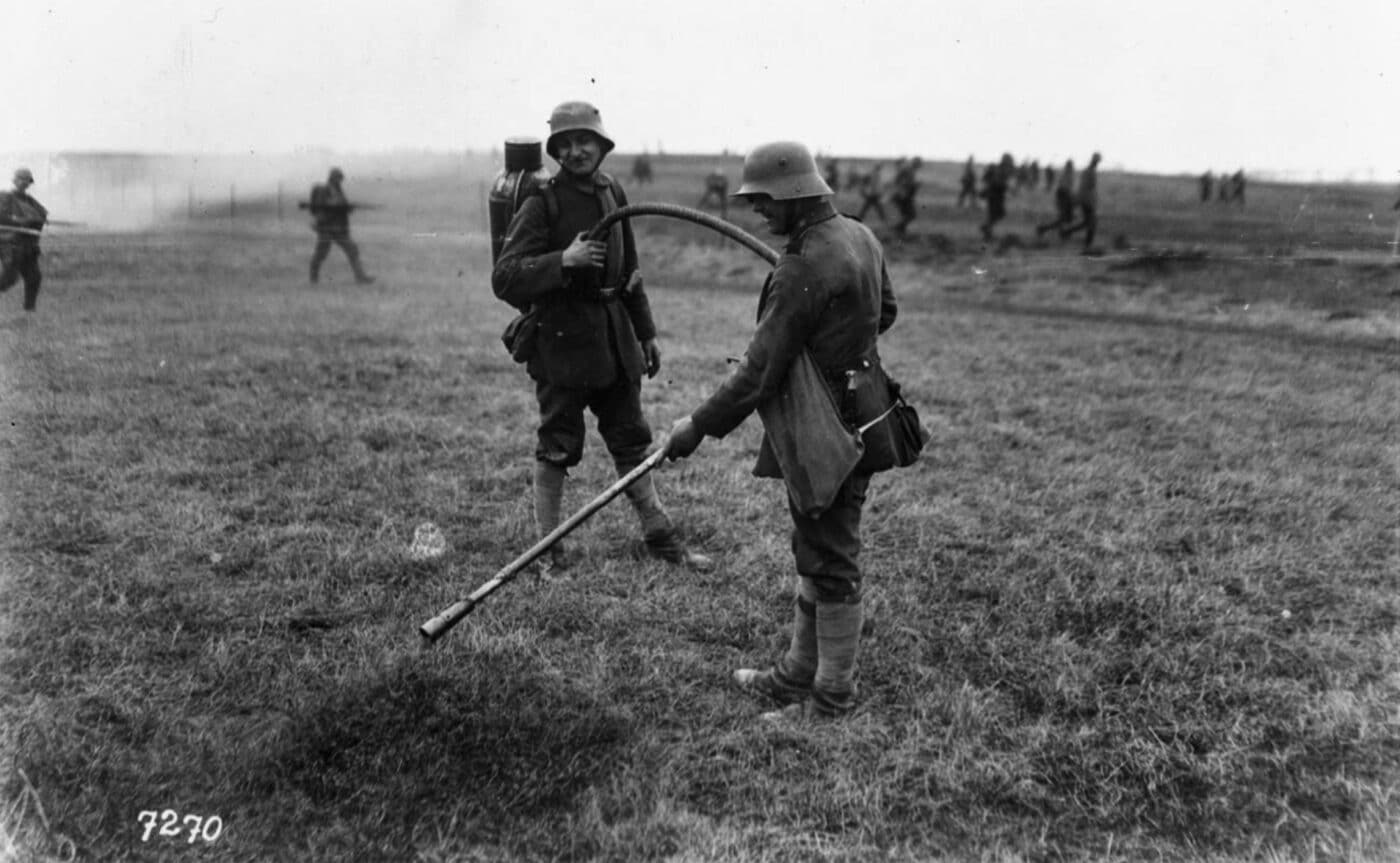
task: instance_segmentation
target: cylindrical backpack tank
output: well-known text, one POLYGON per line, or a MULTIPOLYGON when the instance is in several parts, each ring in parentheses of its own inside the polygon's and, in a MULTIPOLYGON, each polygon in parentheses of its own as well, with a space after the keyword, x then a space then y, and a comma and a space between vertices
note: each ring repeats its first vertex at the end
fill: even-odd
POLYGON ((493 265, 499 256, 510 223, 517 209, 537 186, 547 182, 550 176, 542 165, 542 142, 536 138, 518 137, 505 139, 505 166, 495 178, 488 196, 488 211, 493 265))

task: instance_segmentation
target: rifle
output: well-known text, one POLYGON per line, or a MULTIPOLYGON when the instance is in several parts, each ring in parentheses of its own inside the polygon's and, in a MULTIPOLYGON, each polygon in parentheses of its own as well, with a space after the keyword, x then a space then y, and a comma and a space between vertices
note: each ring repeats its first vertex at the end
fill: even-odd
POLYGON ((383 209, 382 205, 370 204, 323 204, 313 205, 311 202, 298 202, 298 208, 304 210, 313 210, 317 209, 330 210, 344 210, 348 212, 358 209, 373 210, 383 209))
MULTIPOLYGON (((37 237, 42 235, 42 229, 29 228, 16 225, 8 225, 0 224, 0 231, 5 231, 24 234, 37 237)), ((71 227, 86 227, 86 223, 62 220, 45 220, 45 226, 71 227)))

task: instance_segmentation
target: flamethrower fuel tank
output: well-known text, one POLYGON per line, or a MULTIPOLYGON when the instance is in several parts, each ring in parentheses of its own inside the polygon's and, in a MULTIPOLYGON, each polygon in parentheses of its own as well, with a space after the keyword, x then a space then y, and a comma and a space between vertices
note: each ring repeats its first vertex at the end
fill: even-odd
POLYGON ((535 138, 518 137, 506 139, 504 152, 505 166, 495 178, 488 196, 488 212, 493 265, 499 256, 510 222, 518 208, 537 186, 547 182, 550 176, 542 165, 542 142, 535 138))

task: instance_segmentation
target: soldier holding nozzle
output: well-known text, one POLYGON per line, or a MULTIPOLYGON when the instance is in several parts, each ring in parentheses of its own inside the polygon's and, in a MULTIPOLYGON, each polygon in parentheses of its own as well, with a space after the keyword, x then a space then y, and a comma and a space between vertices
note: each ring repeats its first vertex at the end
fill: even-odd
MULTIPOLYGON (((641 408, 641 380, 659 372, 661 360, 651 308, 642 283, 633 233, 627 221, 612 226, 605 240, 589 240, 586 233, 608 213, 627 203, 622 186, 599 168, 615 144, 604 131, 600 113, 591 103, 574 101, 559 104, 551 114, 545 150, 561 167, 547 185, 525 200, 511 221, 491 279, 496 296, 519 310, 534 309, 539 313, 535 346, 526 360, 539 408, 533 489, 537 530, 542 539, 560 525, 563 490, 569 469, 581 462, 585 439, 585 409, 592 412, 619 477, 642 464, 654 438, 641 408)), ((713 567, 709 557, 688 549, 660 500, 649 472, 625 489, 641 522, 645 553, 701 572, 713 567)), ((566 570, 578 559, 561 540, 550 548, 549 569, 566 570)))
MULTIPOLYGON (((725 437, 782 388, 792 368, 808 351, 831 393, 841 393, 841 418, 852 428, 877 418, 889 405, 889 385, 881 367, 876 338, 893 324, 897 310, 881 245, 870 229, 857 219, 838 214, 831 201, 833 191, 822 178, 808 148, 797 142, 775 142, 756 147, 744 161, 742 184, 734 196, 746 200, 774 234, 787 238, 787 246, 760 292, 757 325, 744 356, 732 375, 688 416, 674 423, 664 452, 672 460, 689 456, 706 437, 725 437)), ((787 705, 763 718, 839 717, 853 709, 856 697, 855 673, 862 622, 861 515, 872 473, 894 466, 892 453, 878 434, 867 438, 862 458, 840 484, 833 501, 822 512, 802 508, 789 496, 796 583, 791 642, 785 653, 769 669, 740 668, 733 674, 738 686, 787 705)), ((783 477, 768 427, 753 472, 760 477, 783 477)), ((802 457, 812 438, 796 433, 796 462, 820 469, 802 457)), ((819 389, 792 398, 821 397, 819 389)))

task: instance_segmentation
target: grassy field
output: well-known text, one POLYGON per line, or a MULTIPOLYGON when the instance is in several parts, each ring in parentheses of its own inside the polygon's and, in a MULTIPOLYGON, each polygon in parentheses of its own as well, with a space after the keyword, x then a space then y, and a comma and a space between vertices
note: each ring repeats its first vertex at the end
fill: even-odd
MULTIPOLYGON (((604 510, 576 532, 585 563, 570 580, 521 576, 431 648, 416 627, 529 547, 533 390, 497 338, 512 312, 491 296, 480 161, 442 179, 352 175, 351 193, 385 205, 354 223, 375 286, 355 286, 337 249, 315 287, 304 283, 311 233, 267 204, 133 234, 75 233, 47 239, 40 313, 23 320, 16 291, 0 296, 0 513, 4 630, 0 709, 0 860, 106 860, 1385 861, 1400 858, 1400 261, 1392 255, 1392 189, 1252 184, 1247 208, 1196 204, 1194 179, 1104 174, 1100 257, 1032 234, 1053 208, 1044 192, 1014 196, 999 244, 981 244, 976 211, 955 209, 957 164, 929 165, 914 234, 889 246, 901 316, 881 348, 934 434, 920 464, 876 478, 865 522, 869 612, 856 715, 836 725, 764 725, 759 703, 728 687, 732 667, 770 661, 786 642, 792 573, 782 488, 748 475, 760 435, 756 420, 657 475, 661 493, 693 542, 722 563, 708 576, 684 574, 631 554, 637 526, 623 503, 604 510), (439 525, 450 550, 426 562, 408 554, 416 527, 439 525)), ((663 429, 715 387, 746 342, 765 265, 753 254, 688 222, 636 221, 664 356, 662 373, 643 387, 646 414, 663 429)), ((654 186, 628 188, 632 200, 693 204, 713 163, 738 176, 737 158, 662 158, 654 186)), ((594 435, 565 502, 576 508, 614 479, 594 435)))

